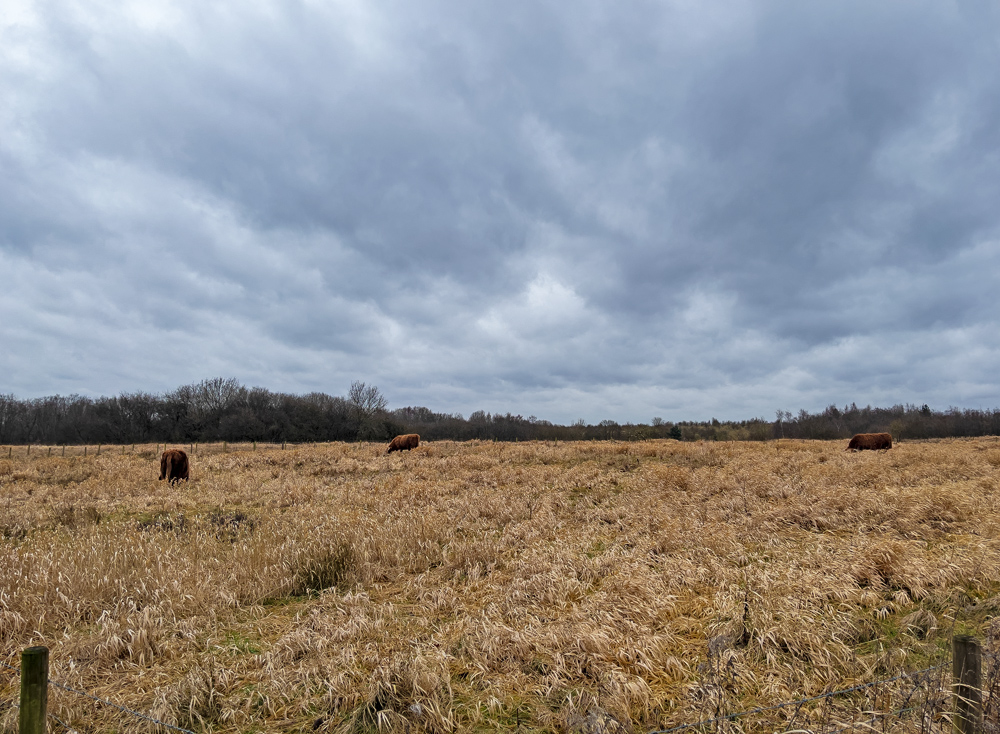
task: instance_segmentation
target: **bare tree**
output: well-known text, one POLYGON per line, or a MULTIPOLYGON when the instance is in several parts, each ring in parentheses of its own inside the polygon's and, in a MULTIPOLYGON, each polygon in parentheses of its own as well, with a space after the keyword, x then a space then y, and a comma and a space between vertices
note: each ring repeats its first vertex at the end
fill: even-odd
POLYGON ((387 401, 375 385, 368 386, 364 381, 354 381, 349 389, 348 400, 358 426, 357 438, 361 440, 377 440, 385 437, 385 424, 387 401))
POLYGON ((196 387, 196 406, 210 415, 219 416, 227 410, 233 408, 246 391, 236 378, 224 378, 218 377, 202 381, 196 387))
POLYGON ((362 381, 354 381, 350 387, 348 399, 360 417, 369 417, 379 412, 386 411, 387 401, 375 385, 368 386, 362 381))

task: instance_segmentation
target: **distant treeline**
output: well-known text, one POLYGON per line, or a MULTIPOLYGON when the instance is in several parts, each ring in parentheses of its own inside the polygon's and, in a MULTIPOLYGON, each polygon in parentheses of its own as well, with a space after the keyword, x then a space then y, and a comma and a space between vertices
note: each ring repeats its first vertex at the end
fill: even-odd
POLYGON ((418 433, 426 440, 640 440, 659 437, 681 440, 741 440, 762 441, 777 438, 844 439, 862 432, 891 432, 896 440, 987 435, 1000 435, 1000 409, 934 411, 927 406, 899 405, 888 408, 828 407, 819 413, 777 411, 774 422, 760 418, 738 421, 671 422, 655 416, 648 424, 619 423, 607 419, 595 425, 579 421, 571 425, 559 425, 535 417, 477 411, 466 418, 459 414, 436 413, 425 407, 407 407, 390 411, 378 388, 355 381, 345 397, 319 393, 295 395, 242 386, 236 379, 216 378, 185 386, 164 394, 124 393, 116 397, 89 398, 76 395, 20 400, 11 395, 0 395, 0 444, 122 444, 156 442, 184 443, 217 441, 248 442, 386 441, 399 433, 418 433))

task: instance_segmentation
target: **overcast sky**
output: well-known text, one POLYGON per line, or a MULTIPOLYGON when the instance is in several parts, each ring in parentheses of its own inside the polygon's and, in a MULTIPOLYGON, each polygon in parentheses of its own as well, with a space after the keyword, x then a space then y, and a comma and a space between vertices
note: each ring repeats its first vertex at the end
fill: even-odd
POLYGON ((443 412, 508 411, 558 421, 745 418, 846 403, 1000 408, 1000 6, 988 1, 672 2, 243 1, 238 3, 0 0, 0 392, 24 397, 168 390, 217 375, 279 391, 344 393, 355 378, 379 386, 392 408, 418 404, 443 412))

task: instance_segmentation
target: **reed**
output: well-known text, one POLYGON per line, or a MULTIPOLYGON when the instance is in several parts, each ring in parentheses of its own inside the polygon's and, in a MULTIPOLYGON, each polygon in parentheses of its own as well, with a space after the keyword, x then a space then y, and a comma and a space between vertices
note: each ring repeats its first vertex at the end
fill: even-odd
MULTIPOLYGON (((434 442, 403 455, 386 456, 383 444, 327 444, 286 449, 231 445, 228 452, 193 454, 190 483, 158 483, 158 458, 150 446, 63 458, 38 449, 0 462, 0 660, 14 666, 23 646, 48 644, 52 678, 184 727, 215 731, 464 731, 509 728, 586 731, 596 716, 607 731, 653 729, 697 720, 720 707, 730 711, 778 702, 923 666, 943 653, 954 628, 995 638, 990 620, 1000 609, 1000 443, 994 438, 904 443, 887 452, 844 453, 844 442, 682 443, 676 441, 548 443, 434 442)), ((91 732, 124 726, 121 714, 53 689, 49 709, 69 724, 91 732)), ((0 702, 13 699, 17 680, 0 673, 0 702)), ((14 731, 15 711, 0 708, 0 727, 14 731)))

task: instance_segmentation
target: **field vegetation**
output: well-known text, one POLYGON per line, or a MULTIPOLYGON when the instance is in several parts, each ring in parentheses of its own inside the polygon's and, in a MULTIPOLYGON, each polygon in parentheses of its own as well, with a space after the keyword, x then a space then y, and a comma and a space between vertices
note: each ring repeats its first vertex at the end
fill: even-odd
MULTIPOLYGON (((194 731, 519 731, 642 732, 803 697, 932 665, 947 657, 952 632, 972 632, 991 642, 1000 601, 1000 443, 994 438, 903 443, 887 452, 845 453, 845 441, 695 442, 431 442, 409 453, 386 456, 384 443, 335 443, 295 447, 201 446, 192 456, 192 480, 175 486, 157 481, 158 453, 153 445, 103 448, 100 455, 20 447, 0 452, 0 662, 17 667, 21 648, 35 643, 51 647, 51 678, 194 731)), ((80 732, 164 730, 63 690, 50 690, 50 710, 80 732)), ((0 667, 0 731, 16 731, 16 675, 0 667)), ((795 710, 801 730, 815 717, 851 721, 850 699, 817 710, 795 710)), ((900 719, 897 730, 926 731, 932 722, 900 719)), ((771 731, 793 714, 787 709, 773 713, 771 731)))

